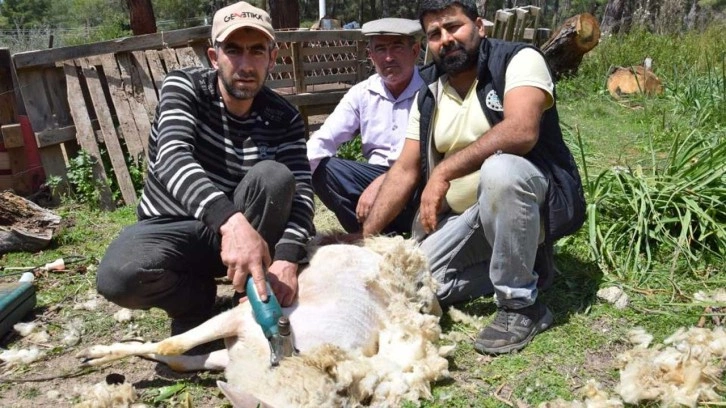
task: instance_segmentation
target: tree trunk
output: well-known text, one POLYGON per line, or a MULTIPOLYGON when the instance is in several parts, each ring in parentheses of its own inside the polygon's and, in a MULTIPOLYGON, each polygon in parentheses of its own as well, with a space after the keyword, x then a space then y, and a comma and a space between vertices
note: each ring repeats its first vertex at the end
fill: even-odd
POLYGON ((626 4, 628 0, 608 0, 603 16, 601 27, 601 31, 606 34, 611 33, 618 33, 622 28, 622 22, 626 8, 626 4))
POLYGON ((684 24, 687 30, 690 31, 696 27, 696 23, 699 9, 698 2, 697 0, 692 0, 692 4, 688 13, 684 18, 684 24))
POLYGON ((576 74, 578 67, 582 60, 583 55, 589 51, 597 45, 600 37, 600 31, 598 22, 590 13, 584 13, 569 18, 554 32, 550 38, 541 48, 542 51, 549 64, 555 79, 576 74))
POLYGON ((130 17, 130 26, 134 35, 138 35, 155 33, 157 30, 155 18, 151 0, 127 0, 127 5, 129 9, 130 17))
MULTIPOLYGON (((370 19, 373 20, 378 18, 378 14, 376 6, 376 0, 370 0, 369 4, 370 6, 370 19)), ((363 24, 363 21, 361 21, 361 24, 363 24)))
POLYGON ((300 6, 298 0, 269 0, 268 2, 272 24, 275 29, 294 28, 298 28, 300 25, 300 6))
POLYGON ((487 17, 486 16, 486 5, 487 1, 485 0, 476 0, 476 4, 479 16, 483 18, 487 17))
POLYGON ((566 16, 570 16, 573 11, 572 10, 572 0, 560 0, 559 5, 560 21, 566 17, 566 16))

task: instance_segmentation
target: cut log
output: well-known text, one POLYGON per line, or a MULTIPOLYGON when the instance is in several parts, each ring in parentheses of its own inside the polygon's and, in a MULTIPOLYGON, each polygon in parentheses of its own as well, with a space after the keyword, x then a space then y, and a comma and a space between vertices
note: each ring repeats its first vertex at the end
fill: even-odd
POLYGON ((598 44, 600 37, 600 30, 598 21, 590 13, 582 13, 569 18, 558 28, 546 43, 542 45, 541 49, 551 68, 555 79, 559 79, 563 77, 575 75, 584 55, 592 49, 598 44))
POLYGON ((4 190, 0 195, 0 255, 13 251, 35 251, 45 248, 49 243, 60 223, 61 217, 52 212, 37 205, 33 202, 4 190))

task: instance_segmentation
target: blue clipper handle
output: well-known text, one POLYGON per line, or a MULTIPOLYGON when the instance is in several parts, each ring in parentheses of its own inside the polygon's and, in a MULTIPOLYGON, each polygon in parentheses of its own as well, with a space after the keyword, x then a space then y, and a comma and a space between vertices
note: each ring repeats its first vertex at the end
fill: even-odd
POLYGON ((272 290, 267 280, 266 285, 268 296, 267 302, 263 302, 260 298, 251 275, 247 277, 246 286, 246 293, 253 310, 254 318, 261 327, 266 338, 269 339, 279 332, 277 323, 282 314, 281 307, 272 290))

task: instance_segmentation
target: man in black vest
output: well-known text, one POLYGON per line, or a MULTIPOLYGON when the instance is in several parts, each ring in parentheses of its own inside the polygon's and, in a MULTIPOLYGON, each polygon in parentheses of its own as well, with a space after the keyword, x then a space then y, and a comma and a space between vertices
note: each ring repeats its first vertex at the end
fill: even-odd
POLYGON ((474 347, 480 352, 494 354, 505 353, 521 349, 538 333, 547 329, 553 322, 552 312, 537 299, 538 284, 552 282, 552 245, 555 240, 576 231, 584 221, 585 205, 580 178, 571 153, 563 142, 555 102, 554 83, 543 56, 535 47, 486 39, 484 25, 472 0, 422 0, 419 18, 435 63, 420 72, 427 85, 421 89, 411 112, 406 141, 399 159, 389 172, 363 228, 364 235, 376 234, 402 209, 408 197, 423 186, 419 216, 414 226, 414 236, 422 241, 421 248, 428 256, 433 275, 440 283, 438 296, 443 306, 494 293, 498 311, 493 321, 479 333, 474 347))

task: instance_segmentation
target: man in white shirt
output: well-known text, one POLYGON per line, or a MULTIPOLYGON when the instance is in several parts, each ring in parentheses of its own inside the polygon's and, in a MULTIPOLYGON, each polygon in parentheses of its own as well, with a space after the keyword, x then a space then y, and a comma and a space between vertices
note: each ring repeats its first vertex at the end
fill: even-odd
MULTIPOLYGON (((313 134, 307 144, 313 179, 314 191, 325 205, 335 213, 340 223, 347 232, 358 232, 366 219, 387 171, 399 156, 404 142, 409 113, 417 91, 423 84, 415 63, 419 57, 421 28, 418 21, 398 18, 386 18, 364 23, 361 32, 369 38, 368 52, 377 73, 351 88, 319 130, 313 134), (362 152, 368 163, 358 162, 335 157, 338 148, 344 143, 354 139, 359 133, 361 137, 362 152)), ((416 208, 415 200, 411 200, 405 209, 384 228, 384 232, 409 233, 416 208)))

